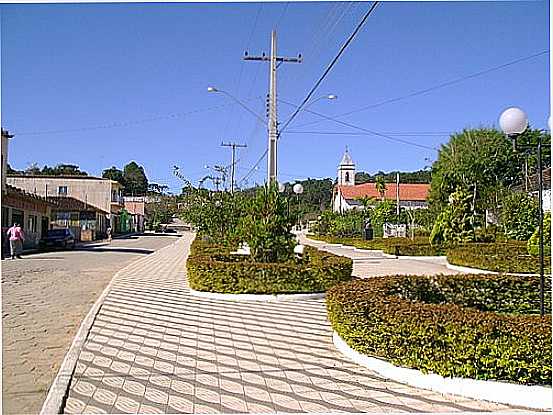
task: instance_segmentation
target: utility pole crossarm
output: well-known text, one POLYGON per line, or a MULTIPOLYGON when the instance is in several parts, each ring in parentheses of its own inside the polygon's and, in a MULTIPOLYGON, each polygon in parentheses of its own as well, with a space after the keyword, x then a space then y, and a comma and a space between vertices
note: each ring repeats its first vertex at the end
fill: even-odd
POLYGON ((221 146, 225 147, 229 147, 232 149, 231 164, 231 193, 234 193, 235 179, 235 154, 236 148, 245 148, 248 146, 245 144, 241 144, 233 142, 228 142, 230 143, 221 142, 221 146))

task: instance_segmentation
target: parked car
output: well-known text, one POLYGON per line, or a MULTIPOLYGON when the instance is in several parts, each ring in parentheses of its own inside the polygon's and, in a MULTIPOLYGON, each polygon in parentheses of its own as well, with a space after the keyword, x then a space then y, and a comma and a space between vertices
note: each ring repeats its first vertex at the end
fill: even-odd
POLYGON ((62 229, 54 229, 48 230, 46 235, 39 241, 40 248, 44 249, 52 247, 60 247, 65 249, 68 248, 74 249, 76 244, 75 237, 72 231, 67 228, 62 229))

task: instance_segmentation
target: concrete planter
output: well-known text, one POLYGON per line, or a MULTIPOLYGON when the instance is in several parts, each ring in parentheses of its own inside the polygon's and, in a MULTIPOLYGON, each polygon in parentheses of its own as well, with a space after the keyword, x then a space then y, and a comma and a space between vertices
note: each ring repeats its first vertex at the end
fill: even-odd
POLYGON ((287 294, 231 294, 200 291, 190 289, 190 294, 197 297, 212 299, 216 300, 237 301, 268 302, 295 301, 299 301, 319 299, 325 298, 326 293, 309 293, 287 294))
POLYGON ((436 374, 425 374, 418 370, 396 366, 384 360, 364 355, 354 350, 337 333, 333 332, 333 343, 339 351, 356 363, 369 369, 389 379, 419 388, 476 399, 511 405, 521 406, 534 409, 545 410, 552 410, 552 388, 543 386, 531 386, 495 381, 488 381, 463 378, 445 378, 436 374))

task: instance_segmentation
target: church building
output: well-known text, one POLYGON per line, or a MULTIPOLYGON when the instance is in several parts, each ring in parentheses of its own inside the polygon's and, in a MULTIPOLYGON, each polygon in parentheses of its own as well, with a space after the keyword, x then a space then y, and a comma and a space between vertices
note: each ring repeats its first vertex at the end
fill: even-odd
POLYGON ((399 201, 400 207, 408 209, 427 208, 427 199, 430 188, 430 184, 416 184, 398 183, 386 183, 386 189, 383 195, 379 193, 376 187, 376 183, 371 183, 355 184, 355 179, 356 169, 355 164, 347 148, 338 167, 337 183, 333 190, 332 205, 334 212, 345 212, 352 209, 362 209, 363 205, 359 199, 366 197, 371 197, 378 201, 383 197, 390 200, 399 201))

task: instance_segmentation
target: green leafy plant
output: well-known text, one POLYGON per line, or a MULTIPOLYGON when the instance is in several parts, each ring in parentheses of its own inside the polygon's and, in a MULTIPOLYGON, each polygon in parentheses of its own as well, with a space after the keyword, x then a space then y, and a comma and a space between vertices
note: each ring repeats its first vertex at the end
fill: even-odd
POLYGON ((237 236, 248 244, 251 250, 252 259, 257 262, 279 262, 288 260, 292 256, 295 239, 291 231, 294 221, 292 217, 288 215, 287 203, 284 196, 279 193, 277 184, 273 184, 258 189, 255 197, 246 201, 245 211, 239 222, 237 236))
MULTIPOLYGON (((535 313, 537 309, 539 277, 511 277, 503 275, 464 275, 430 276, 389 276, 353 281, 337 285, 328 291, 326 298, 329 319, 334 330, 354 349, 362 354, 383 358, 397 365, 450 377, 461 377, 546 385, 551 384, 551 316, 542 317, 527 313, 535 313)), ((550 295, 547 300, 550 309, 550 295)))
POLYGON ((293 259, 282 262, 255 262, 247 256, 231 255, 226 247, 196 238, 192 244, 190 254, 187 261, 188 279, 191 288, 201 291, 224 293, 242 293, 265 294, 322 292, 340 282, 351 280, 352 264, 351 259, 316 250, 307 246, 303 260, 299 261, 293 259))
MULTIPOLYGON (((473 243, 461 244, 447 249, 447 259, 449 263, 456 265, 482 269, 497 272, 524 273, 537 273, 539 270, 539 263, 536 257, 529 254, 527 251, 526 243, 522 241, 509 241, 507 242, 481 243, 473 243)), ((550 251, 546 251, 546 255, 545 260, 546 268, 550 273, 551 265, 550 251)))
MULTIPOLYGON (((551 213, 547 212, 544 216, 544 233, 543 237, 544 243, 544 255, 550 258, 551 248, 551 213)), ((530 254, 535 256, 539 255, 539 227, 536 228, 527 243, 527 249, 530 254)))
POLYGON ((536 199, 522 192, 508 192, 502 199, 499 219, 503 232, 508 238, 517 240, 526 241, 529 239, 537 225, 538 205, 536 199))
POLYGON ((472 196, 464 189, 459 189, 449 196, 449 204, 443 210, 437 218, 430 236, 430 241, 432 245, 447 245, 475 240, 475 226, 476 218, 471 207, 471 200, 472 196))

